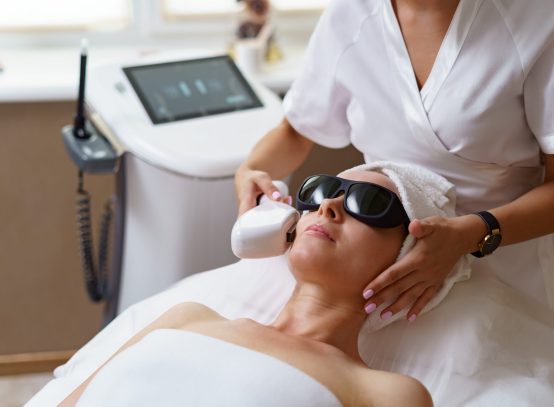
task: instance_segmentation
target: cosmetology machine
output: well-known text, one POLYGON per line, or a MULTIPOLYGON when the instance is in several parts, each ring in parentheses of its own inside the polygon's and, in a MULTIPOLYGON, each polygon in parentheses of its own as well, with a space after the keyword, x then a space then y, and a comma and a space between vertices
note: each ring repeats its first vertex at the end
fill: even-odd
POLYGON ((237 211, 233 179, 235 171, 257 141, 283 118, 280 99, 253 79, 244 75, 228 56, 194 51, 178 54, 161 54, 92 68, 88 75, 85 100, 86 47, 82 48, 78 107, 74 125, 62 128, 63 141, 69 154, 79 168, 78 217, 82 260, 87 290, 93 301, 106 301, 106 323, 133 303, 164 289, 187 275, 225 265, 237 260, 231 252, 230 238, 237 211), (99 246, 94 249, 91 230, 90 197, 85 190, 83 173, 114 173, 117 179, 115 198, 107 204, 101 224, 99 246), (110 235, 111 217, 115 227, 110 235))

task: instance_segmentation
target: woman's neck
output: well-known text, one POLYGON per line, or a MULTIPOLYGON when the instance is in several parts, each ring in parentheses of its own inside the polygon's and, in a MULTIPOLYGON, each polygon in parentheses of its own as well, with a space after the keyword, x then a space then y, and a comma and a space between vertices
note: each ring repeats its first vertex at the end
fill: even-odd
POLYGON ((357 361, 361 360, 358 353, 358 335, 366 316, 363 307, 364 300, 360 294, 359 298, 350 295, 343 298, 330 295, 328 290, 314 284, 302 283, 297 285, 291 297, 277 318, 270 326, 283 333, 329 344, 341 350, 357 361))
POLYGON ((401 7, 406 8, 413 11, 426 12, 441 12, 451 10, 452 8, 456 8, 460 0, 393 0, 393 5, 396 7, 401 7))

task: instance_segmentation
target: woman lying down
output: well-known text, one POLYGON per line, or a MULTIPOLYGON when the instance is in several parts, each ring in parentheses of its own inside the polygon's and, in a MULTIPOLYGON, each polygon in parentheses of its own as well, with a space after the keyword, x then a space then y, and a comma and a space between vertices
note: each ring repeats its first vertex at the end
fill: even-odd
POLYGON ((383 173, 358 169, 341 173, 338 177, 322 176, 310 177, 298 193, 299 207, 311 210, 302 216, 297 226, 297 234, 288 256, 289 268, 297 283, 290 298, 274 322, 265 326, 249 319, 227 320, 211 309, 198 303, 183 303, 172 308, 132 338, 62 402, 61 406, 137 406, 141 405, 210 406, 432 406, 431 397, 423 385, 408 376, 373 370, 364 364, 358 353, 358 334, 367 317, 360 291, 377 275, 395 262, 406 239, 409 218, 401 202, 394 182, 383 173))

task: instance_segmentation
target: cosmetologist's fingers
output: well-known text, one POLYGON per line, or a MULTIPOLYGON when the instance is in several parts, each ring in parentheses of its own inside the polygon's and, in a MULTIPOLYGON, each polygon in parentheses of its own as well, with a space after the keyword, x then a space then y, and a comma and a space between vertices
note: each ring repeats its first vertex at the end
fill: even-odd
MULTIPOLYGON (((417 272, 412 272, 407 275, 398 281, 394 283, 387 286, 383 289, 370 298, 368 302, 373 302, 378 306, 384 303, 395 301, 404 293, 408 291, 423 282, 421 277, 417 272)), ((429 284, 425 285, 429 287, 429 284)))
POLYGON ((364 299, 369 299, 386 287, 398 281, 416 269, 410 260, 410 253, 405 258, 394 264, 380 274, 364 288, 363 295, 364 299))
POLYGON ((417 239, 421 239, 432 234, 436 226, 432 222, 432 218, 421 219, 415 219, 410 222, 408 229, 409 229, 409 233, 417 239))
POLYGON ((261 189, 262 193, 269 197, 270 199, 275 200, 279 200, 283 197, 280 192, 273 182, 270 176, 267 173, 259 171, 255 176, 254 181, 259 188, 261 189))
POLYGON ((431 286, 426 289, 419 297, 414 304, 410 310, 408 311, 407 318, 412 323, 439 290, 440 286, 431 286))
POLYGON ((245 197, 240 200, 239 202, 238 215, 239 217, 247 211, 255 206, 256 206, 256 199, 255 195, 251 194, 250 195, 250 196, 245 197))
POLYGON ((412 286, 398 296, 395 302, 393 303, 381 312, 381 318, 386 319, 387 313, 390 313, 390 317, 391 316, 399 312, 413 304, 422 294, 429 286, 424 282, 420 283, 412 286))

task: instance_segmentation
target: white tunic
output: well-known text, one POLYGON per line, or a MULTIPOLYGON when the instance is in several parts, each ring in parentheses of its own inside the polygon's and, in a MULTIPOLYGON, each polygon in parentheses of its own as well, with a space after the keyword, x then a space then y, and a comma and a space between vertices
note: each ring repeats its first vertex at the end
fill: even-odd
MULTIPOLYGON (((328 7, 310 41, 305 68, 285 98, 285 114, 294 128, 307 137, 324 146, 339 148, 351 143, 363 153, 366 161, 391 160, 420 164, 446 177, 457 187, 457 212, 461 214, 490 209, 510 202, 542 183, 544 174, 539 151, 554 155, 554 2, 550 0, 461 0, 440 48, 428 79, 420 92, 399 25, 390 0, 334 0, 328 7)), ((492 256, 475 262, 475 272, 494 272, 505 282, 554 307, 554 238, 550 236, 501 248, 492 256)))
POLYGON ((222 406, 235 407, 279 407, 283 406, 300 407, 338 407, 342 405, 331 391, 302 371, 274 357, 218 339, 187 331, 168 329, 159 329, 148 334, 140 341, 117 355, 100 370, 84 391, 77 405, 81 407, 90 406, 117 407, 164 406, 217 407, 222 406))

